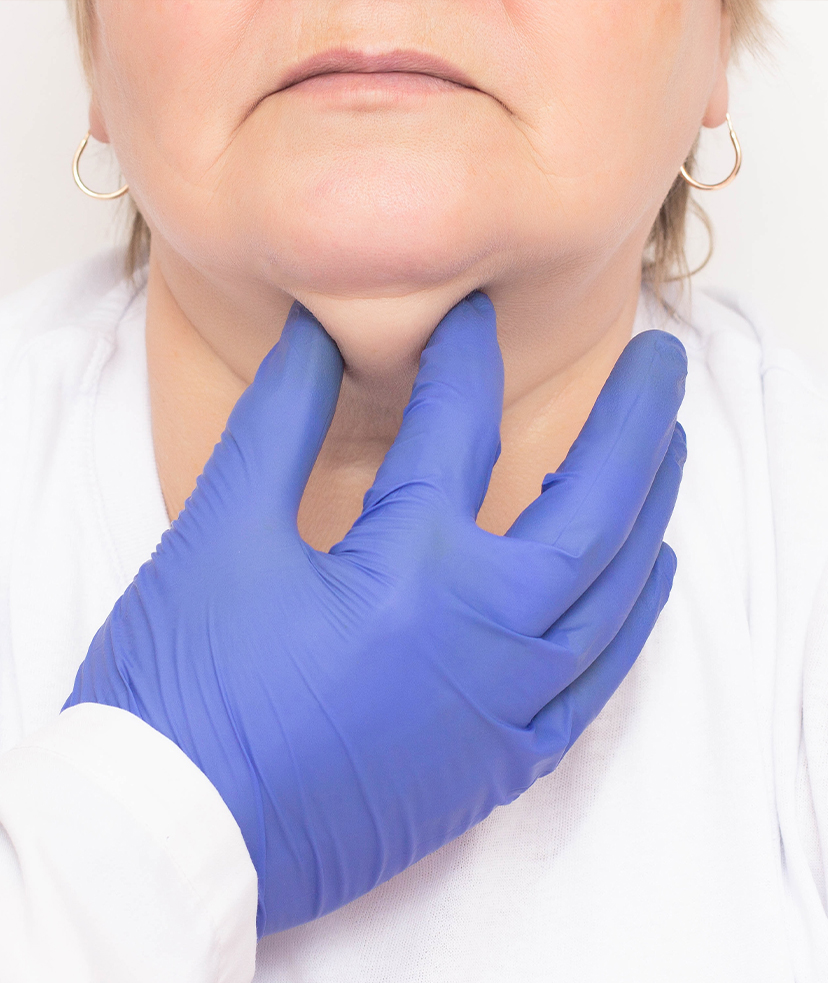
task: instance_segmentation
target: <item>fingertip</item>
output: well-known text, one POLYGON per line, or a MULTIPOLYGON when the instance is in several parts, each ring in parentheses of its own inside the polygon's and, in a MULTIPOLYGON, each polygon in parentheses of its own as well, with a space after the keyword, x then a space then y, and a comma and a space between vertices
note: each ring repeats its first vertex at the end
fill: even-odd
POLYGON ((480 290, 475 290, 465 298, 465 302, 469 304, 478 314, 488 317, 496 317, 496 313, 493 305, 490 299, 485 293, 480 290))
POLYGON ((496 347, 501 361, 496 326, 496 317, 493 305, 487 296, 479 291, 475 291, 459 301, 444 314, 426 343, 424 353, 431 349, 444 347, 448 338, 451 348, 470 346, 476 352, 492 352, 496 347))
MULTIPOLYGON (((687 354, 682 342, 669 332, 652 329, 636 335, 628 345, 628 349, 640 345, 644 352, 648 352, 652 360, 649 365, 648 373, 655 377, 654 382, 666 397, 671 390, 669 398, 677 409, 682 403, 685 395, 688 370, 687 354)), ((641 353, 636 352, 634 359, 640 359, 641 353)))
POLYGON ((297 300, 292 304, 279 340, 276 347, 288 348, 299 347, 303 358, 331 365, 335 370, 342 367, 343 361, 337 344, 314 314, 297 300))
POLYGON ((684 345, 676 336, 669 332, 655 329, 651 332, 654 337, 654 341, 661 355, 666 359, 674 360, 679 367, 683 368, 686 374, 687 362, 687 353, 684 345))
POLYGON ((299 335, 309 327, 313 330, 319 323, 313 315, 298 301, 294 301, 288 313, 278 340, 272 347, 260 364, 257 374, 259 379, 275 369, 276 365, 283 361, 286 350, 293 337, 299 335))
POLYGON ((288 339, 292 335, 304 330, 314 334, 327 334, 323 326, 310 310, 303 306, 299 301, 295 300, 290 309, 284 325, 280 339, 288 339))
POLYGON ((671 449, 679 465, 683 470, 687 457, 687 443, 686 432, 680 423, 676 422, 671 444, 671 449))
POLYGON ((505 374, 502 354, 497 337, 494 309, 489 298, 479 291, 455 304, 439 321, 422 352, 417 375, 400 429, 363 501, 363 514, 373 508, 391 488, 427 479, 432 485, 440 485, 444 498, 453 501, 464 513, 476 516, 487 490, 494 465, 500 452, 500 434, 505 374))
POLYGON ((442 370, 451 372, 456 381, 462 375, 468 376, 470 372, 484 371, 487 375, 493 373, 497 380, 497 388, 502 390, 504 371, 502 354, 497 336, 496 317, 493 305, 487 296, 478 290, 456 303, 443 317, 435 329, 424 349, 424 353, 430 360, 435 353, 429 349, 439 349, 442 370))
POLYGON ((677 556, 671 547, 665 542, 661 546, 657 560, 660 568, 663 583, 665 588, 664 593, 664 600, 665 602, 671 590, 677 570, 677 556))
POLYGON ((256 402, 278 398, 285 403, 284 413, 292 403, 294 412, 298 414, 306 399, 316 401, 317 406, 335 406, 344 369, 344 361, 335 342, 314 315, 296 300, 291 307, 279 338, 260 364, 252 388, 256 402))
POLYGON ((678 354, 682 359, 686 361, 686 348, 679 338, 671 332, 663 330, 654 329, 659 338, 659 342, 664 346, 670 348, 678 354))
POLYGON ((682 381, 686 378, 688 366, 686 349, 681 341, 674 335, 666 331, 655 329, 650 329, 634 335, 627 347, 633 349, 640 348, 651 351, 667 369, 671 371, 682 381))

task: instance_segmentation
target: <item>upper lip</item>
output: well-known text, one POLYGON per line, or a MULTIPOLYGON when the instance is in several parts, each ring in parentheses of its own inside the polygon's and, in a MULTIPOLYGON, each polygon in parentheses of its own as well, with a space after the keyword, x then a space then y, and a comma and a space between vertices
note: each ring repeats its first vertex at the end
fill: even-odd
POLYGON ((358 50, 342 49, 333 49, 315 55, 299 63, 287 72, 280 82, 276 91, 280 91, 314 76, 335 73, 407 72, 428 75, 444 79, 468 88, 476 89, 472 80, 458 68, 440 57, 414 50, 403 49, 377 54, 369 54, 358 50))

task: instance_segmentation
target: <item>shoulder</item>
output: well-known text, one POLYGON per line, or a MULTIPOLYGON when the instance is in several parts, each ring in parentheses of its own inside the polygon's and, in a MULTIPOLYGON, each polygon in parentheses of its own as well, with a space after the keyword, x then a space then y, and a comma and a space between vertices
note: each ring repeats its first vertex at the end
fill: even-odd
POLYGON ((142 284, 129 284, 123 273, 123 250, 111 249, 45 275, 18 291, 0 300, 0 393, 10 394, 16 380, 40 368, 49 374, 50 365, 64 375, 88 361, 97 347, 111 341, 112 333, 142 284))
POLYGON ((713 349, 718 344, 735 342, 745 350, 751 349, 756 355, 760 377, 783 386, 791 383, 803 388, 821 404, 828 400, 828 377, 784 342, 780 326, 772 324, 761 309, 748 297, 722 291, 709 291, 694 289, 689 305, 689 328, 699 349, 713 349))
POLYGON ((674 315, 661 324, 656 324, 655 303, 650 301, 649 322, 673 332, 684 344, 688 354, 689 377, 716 394, 721 401, 742 411, 742 423, 762 425, 770 450, 775 451, 782 435, 800 447, 812 445, 808 467, 828 469, 828 377, 785 343, 781 333, 751 300, 737 294, 707 291, 694 287, 691 294, 674 301, 674 315))
POLYGON ((828 378, 802 355, 785 344, 779 331, 749 299, 740 296, 694 290, 689 310, 677 332, 685 343, 690 357, 718 389, 729 392, 731 399, 745 401, 756 393, 771 466, 779 463, 828 480, 828 378))
MULTIPOLYGON (((705 390, 704 404, 716 407, 704 416, 712 425, 729 427, 738 437, 731 446, 743 459, 752 458, 751 481, 746 495, 754 500, 768 496, 780 605, 799 612, 800 622, 820 603, 820 582, 828 562, 828 511, 825 507, 825 490, 828 485, 828 382, 818 370, 783 342, 780 332, 748 298, 723 294, 713 295, 694 288, 690 302, 673 324, 677 335, 686 344, 689 364, 688 387, 705 390)), ((714 440, 716 435, 700 432, 696 439, 714 440)))
POLYGON ((131 284, 123 274, 121 250, 111 250, 42 277, 20 291, 0 300, 0 457, 3 475, 0 486, 0 535, 0 552, 8 541, 9 530, 25 499, 34 501, 44 496, 50 474, 58 486, 78 464, 89 440, 102 377, 119 352, 119 326, 130 320, 124 316, 132 308, 140 321, 138 303, 146 296, 139 283, 131 284))

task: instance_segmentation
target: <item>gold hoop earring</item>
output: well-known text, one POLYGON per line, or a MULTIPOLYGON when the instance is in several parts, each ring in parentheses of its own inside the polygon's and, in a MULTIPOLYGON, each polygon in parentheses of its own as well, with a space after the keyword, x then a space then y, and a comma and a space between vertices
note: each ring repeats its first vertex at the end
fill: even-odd
POLYGON ((119 198, 128 192, 130 186, 124 185, 120 190, 109 193, 99 193, 92 190, 86 186, 80 176, 79 169, 79 165, 80 159, 87 145, 92 131, 88 131, 86 135, 82 140, 75 153, 73 161, 73 175, 75 183, 82 192, 93 199, 102 200, 111 200, 119 198))
POLYGON ((721 189, 726 187, 733 182, 738 175, 741 169, 743 157, 742 150, 740 143, 733 126, 730 115, 726 113, 726 120, 729 130, 730 138, 736 153, 736 163, 730 175, 723 181, 716 184, 705 184, 696 180, 689 174, 683 165, 681 169, 681 175, 688 184, 694 188, 705 191, 712 191, 721 189))

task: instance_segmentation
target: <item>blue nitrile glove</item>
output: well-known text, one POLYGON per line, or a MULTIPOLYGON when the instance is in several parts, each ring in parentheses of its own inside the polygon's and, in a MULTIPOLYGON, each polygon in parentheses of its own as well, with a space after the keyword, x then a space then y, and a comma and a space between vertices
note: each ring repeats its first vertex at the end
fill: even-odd
POLYGON ((364 511, 344 539, 325 554, 309 547, 297 534, 298 504, 337 403, 343 363, 334 342, 302 306, 293 306, 281 337, 240 399, 191 499, 93 640, 66 706, 92 701, 129 709, 175 742, 211 780, 236 818, 259 874, 259 935, 309 921, 365 893, 465 831, 551 771, 618 686, 643 646, 670 591, 676 558, 661 542, 679 485, 686 447, 676 420, 687 368, 681 343, 663 332, 641 333, 625 349, 569 456, 504 538, 483 531, 475 522, 498 451, 504 376, 492 305, 486 296, 477 292, 448 312, 426 347, 401 428, 364 500, 364 511))

